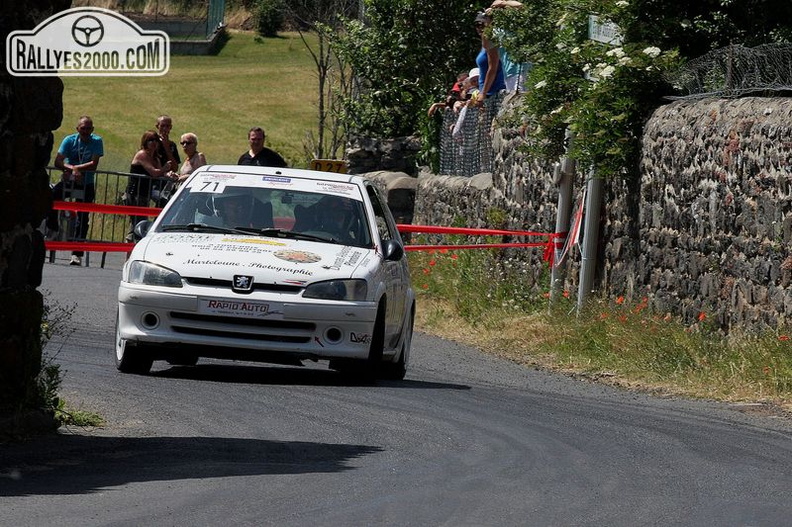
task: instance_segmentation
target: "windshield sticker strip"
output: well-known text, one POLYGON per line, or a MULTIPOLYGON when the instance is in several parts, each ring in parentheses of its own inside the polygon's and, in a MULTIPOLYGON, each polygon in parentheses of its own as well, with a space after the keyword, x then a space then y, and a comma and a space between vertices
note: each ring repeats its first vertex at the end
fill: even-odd
POLYGON ((235 186, 260 189, 279 189, 288 188, 296 191, 313 192, 350 198, 362 202, 363 198, 360 188, 356 184, 341 182, 331 182, 308 179, 293 178, 282 176, 255 176, 247 174, 203 173, 189 180, 187 186, 192 192, 215 193, 221 193, 229 186, 235 186))

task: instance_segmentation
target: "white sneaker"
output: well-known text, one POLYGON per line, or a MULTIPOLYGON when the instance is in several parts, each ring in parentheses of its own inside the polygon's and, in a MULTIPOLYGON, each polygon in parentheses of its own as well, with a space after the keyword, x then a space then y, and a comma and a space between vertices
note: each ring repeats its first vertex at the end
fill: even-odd
POLYGON ((72 255, 70 261, 70 265, 75 266, 79 266, 82 264, 82 260, 80 256, 72 255))

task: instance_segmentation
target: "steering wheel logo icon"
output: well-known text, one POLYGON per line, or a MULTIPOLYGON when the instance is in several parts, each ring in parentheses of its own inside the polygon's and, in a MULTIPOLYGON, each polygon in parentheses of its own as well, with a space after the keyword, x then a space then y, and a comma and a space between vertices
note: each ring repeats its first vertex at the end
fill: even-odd
POLYGON ((90 15, 86 15, 76 20, 72 26, 72 36, 75 42, 85 47, 92 47, 98 44, 103 38, 105 29, 101 21, 97 18, 90 15))

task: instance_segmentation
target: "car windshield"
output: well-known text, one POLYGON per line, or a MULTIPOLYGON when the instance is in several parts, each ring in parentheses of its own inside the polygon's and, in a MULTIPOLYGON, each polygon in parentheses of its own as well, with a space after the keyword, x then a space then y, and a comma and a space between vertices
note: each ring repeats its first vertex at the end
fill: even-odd
POLYGON ((363 247, 372 247, 373 242, 363 202, 343 194, 332 194, 304 190, 256 187, 226 186, 218 191, 206 192, 206 186, 194 185, 182 190, 160 219, 157 231, 183 231, 233 232, 254 234, 262 236, 283 238, 288 237, 363 247))

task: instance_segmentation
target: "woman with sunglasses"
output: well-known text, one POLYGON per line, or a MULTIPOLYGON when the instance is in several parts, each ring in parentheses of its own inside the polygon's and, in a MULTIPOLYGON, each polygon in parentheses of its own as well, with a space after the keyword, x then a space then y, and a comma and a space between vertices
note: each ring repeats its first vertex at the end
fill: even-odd
POLYGON ((479 12, 475 19, 475 27, 481 39, 482 47, 476 59, 476 63, 480 72, 479 81, 479 94, 475 104, 479 106, 483 105, 486 98, 495 95, 506 88, 504 74, 499 58, 498 47, 487 38, 484 30, 491 24, 491 17, 483 12, 479 12))
POLYGON ((198 138, 194 133, 189 132, 182 135, 180 139, 180 143, 185 154, 185 160, 179 170, 179 176, 175 186, 178 187, 193 171, 199 167, 208 164, 203 153, 197 150, 198 138))
MULTIPOLYGON (((163 204, 159 202, 159 196, 155 196, 153 192, 156 189, 154 183, 176 180, 177 174, 172 170, 176 168, 173 162, 169 160, 163 166, 158 155, 158 150, 160 143, 160 138, 156 130, 149 130, 144 133, 141 139, 140 148, 133 157, 130 167, 130 173, 124 198, 124 204, 134 206, 149 207, 151 199, 157 201, 157 206, 162 208, 163 204)), ((140 221, 147 219, 147 216, 130 216, 131 226, 126 238, 128 242, 134 239, 132 233, 135 225, 140 221)))

